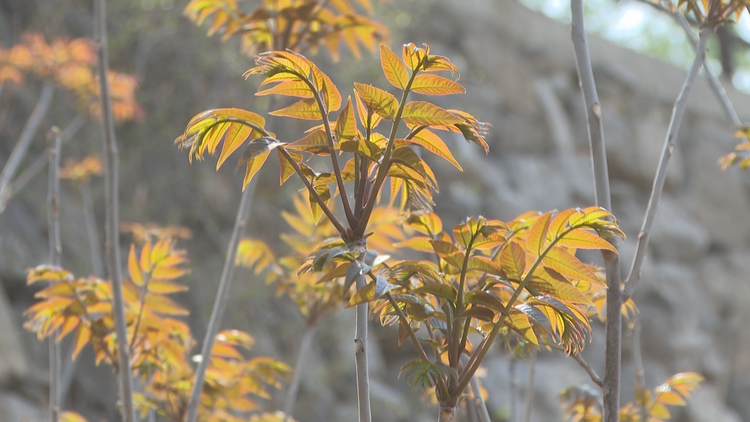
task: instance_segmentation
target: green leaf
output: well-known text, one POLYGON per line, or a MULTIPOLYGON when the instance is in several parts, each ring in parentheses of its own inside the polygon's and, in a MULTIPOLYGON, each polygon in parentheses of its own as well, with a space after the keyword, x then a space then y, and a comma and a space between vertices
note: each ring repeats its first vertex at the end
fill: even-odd
POLYGON ((457 291, 453 286, 446 284, 426 284, 415 290, 415 294, 429 294, 445 300, 452 304, 455 304, 457 296, 457 291))

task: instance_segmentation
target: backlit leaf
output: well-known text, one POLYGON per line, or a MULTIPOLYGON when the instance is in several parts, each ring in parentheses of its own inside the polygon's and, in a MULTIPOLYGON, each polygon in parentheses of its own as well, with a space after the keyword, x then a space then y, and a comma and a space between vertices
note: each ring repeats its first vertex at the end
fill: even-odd
POLYGON ((411 91, 421 94, 430 95, 443 95, 460 94, 465 93, 465 88, 458 83, 446 78, 440 76, 429 74, 420 74, 415 77, 411 87, 411 91))
POLYGON ((270 115, 300 119, 305 120, 317 120, 321 119, 321 112, 316 101, 313 99, 303 99, 289 106, 273 111, 269 112, 270 115))
POLYGON ((396 55, 393 51, 383 44, 380 44, 380 53, 381 66, 388 81, 397 88, 404 90, 409 80, 409 75, 406 68, 401 60, 396 55))
POLYGON ((522 246, 514 241, 510 241, 502 251, 499 256, 499 261, 505 273, 509 278, 519 280, 521 279, 525 270, 526 260, 526 254, 522 246))
POLYGON ((462 118, 431 103, 420 101, 411 101, 404 106, 402 117, 404 122, 411 125, 421 125, 428 126, 437 125, 442 126, 463 123, 462 118))
POLYGON ((383 118, 391 120, 395 118, 398 107, 398 100, 391 94, 374 86, 355 82, 354 84, 358 94, 364 104, 376 113, 383 118))

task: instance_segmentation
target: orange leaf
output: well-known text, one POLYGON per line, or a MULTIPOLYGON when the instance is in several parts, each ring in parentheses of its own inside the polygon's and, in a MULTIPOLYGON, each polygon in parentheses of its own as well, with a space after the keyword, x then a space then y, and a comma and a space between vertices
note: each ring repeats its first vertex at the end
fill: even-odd
POLYGON ((419 251, 431 253, 435 251, 434 250, 431 241, 434 240, 428 237, 421 236, 417 236, 395 244, 393 246, 397 248, 408 248, 419 251))
POLYGON ((330 153, 327 135, 323 129, 319 129, 300 139, 292 143, 286 145, 287 149, 303 151, 318 155, 329 155, 330 153))
POLYGON ((189 315, 188 311, 167 297, 162 295, 152 294, 146 296, 145 305, 153 312, 166 315, 189 315))
POLYGON ((217 164, 216 169, 218 170, 228 157, 242 145, 252 133, 253 129, 249 126, 239 123, 232 123, 230 126, 226 134, 222 149, 217 164))
POLYGON ((613 252, 617 252, 617 249, 610 243, 596 234, 580 228, 570 231, 557 242, 558 245, 568 247, 580 249, 597 249, 608 250, 613 252))
POLYGON ((427 129, 422 129, 410 139, 406 140, 397 139, 395 147, 401 147, 400 143, 406 143, 418 145, 448 161, 458 169, 461 171, 463 170, 447 146, 439 136, 427 129))
POLYGON ((537 255, 541 254, 544 247, 551 218, 551 213, 545 213, 536 220, 529 230, 526 243, 528 250, 537 255))
POLYGON ((586 281, 600 285, 606 285, 604 281, 599 276, 595 274, 584 264, 576 257, 568 252, 562 247, 554 247, 546 254, 542 261, 543 265, 557 272, 567 278, 586 281))
POLYGON ((135 246, 134 244, 131 244, 128 260, 128 267, 131 279, 136 285, 140 286, 144 283, 141 270, 138 261, 136 257, 135 246))
POLYGON ((525 270, 526 260, 526 255, 523 247, 513 240, 501 251, 499 258, 500 263, 505 273, 509 278, 517 280, 521 279, 525 270))

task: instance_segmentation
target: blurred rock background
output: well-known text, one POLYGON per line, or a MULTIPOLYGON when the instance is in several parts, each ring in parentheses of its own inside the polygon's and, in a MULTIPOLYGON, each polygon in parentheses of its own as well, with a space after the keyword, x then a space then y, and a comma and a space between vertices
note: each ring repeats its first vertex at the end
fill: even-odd
MULTIPOLYGON (((470 214, 508 220, 525 211, 592 205, 593 189, 585 121, 568 27, 509 0, 412 0, 386 3, 378 16, 393 30, 391 45, 428 42, 433 52, 450 57, 458 67, 468 95, 437 101, 459 107, 492 124, 489 155, 458 139, 449 140, 465 172, 427 156, 442 185, 436 206, 448 228, 470 214)), ((678 371, 698 371, 707 379, 684 410, 677 410, 674 420, 694 422, 750 421, 750 332, 744 324, 750 317, 750 178, 737 169, 721 171, 715 162, 736 144, 718 103, 704 80, 695 85, 681 131, 636 299, 641 312, 643 353, 647 385, 653 388, 678 371)), ((187 226, 193 231, 193 239, 182 243, 191 260, 190 291, 180 298, 192 311, 189 320, 198 339, 205 329, 239 198, 241 175, 229 166, 216 173, 211 162, 193 165, 171 143, 194 113, 213 107, 265 108, 265 100, 254 98, 257 81, 244 81, 240 76, 253 62, 239 53, 238 43, 209 38, 181 15, 185 0, 111 0, 108 9, 111 68, 137 75, 144 118, 116 128, 120 147, 122 220, 187 226)), ((615 211, 628 238, 622 249, 624 271, 628 269, 672 106, 685 74, 682 69, 591 37, 590 48, 603 108, 615 211)), ((0 422, 46 420, 47 346, 22 329, 23 311, 33 302, 33 291, 25 286, 25 269, 46 261, 46 179, 42 174, 17 195, 0 216, 0 422)), ((309 360, 294 415, 301 421, 352 421, 357 417, 351 342, 353 313, 347 309, 322 325, 309 360)), ((514 362, 498 347, 486 361, 485 385, 493 421, 506 420, 522 403, 512 405, 511 390, 522 397, 527 387, 534 388, 532 421, 562 421, 556 396, 565 386, 592 382, 575 362, 556 353, 540 353, 534 381, 529 387, 527 361, 514 362)), ((246 271, 239 270, 223 326, 247 330, 257 339, 255 351, 293 363, 304 324, 292 305, 246 271)), ((374 414, 377 421, 432 421, 436 410, 396 376, 401 365, 415 356, 409 346, 397 347, 395 329, 374 327, 371 363, 374 414)), ((90 1, 1 0, 0 5, 0 42, 11 46, 25 30, 41 31, 49 38, 91 36, 90 1)), ((71 377, 66 406, 96 420, 116 421, 114 379, 107 367, 95 368, 88 348, 71 377)), ((288 228, 277 218, 280 209, 289 209, 297 184, 279 189, 273 162, 261 174, 247 234, 277 244, 278 233, 288 228)), ((62 207, 63 264, 78 275, 92 272, 78 191, 64 184, 62 207)), ((0 132, 0 163, 5 161, 41 89, 31 80, 25 87, 3 91, 0 108, 6 114, 0 132)), ((354 62, 347 53, 341 63, 332 63, 324 54, 317 59, 343 90, 355 80, 386 84, 375 54, 354 62)), ((64 127, 77 116, 72 96, 59 90, 26 162, 44 152, 43 132, 53 124, 64 127)), ((99 152, 99 122, 90 120, 63 149, 63 159, 99 152)), ((623 403, 632 399, 634 373, 630 332, 623 334, 623 403)), ((603 326, 596 322, 594 339, 583 355, 602 374, 604 362, 603 326)), ((750 118, 750 97, 726 87, 742 119, 750 118)), ((101 179, 93 182, 97 220, 103 222, 101 179)), ((296 135, 305 126, 286 122, 280 136, 296 135)), ((283 394, 278 394, 266 407, 279 409, 283 394)))

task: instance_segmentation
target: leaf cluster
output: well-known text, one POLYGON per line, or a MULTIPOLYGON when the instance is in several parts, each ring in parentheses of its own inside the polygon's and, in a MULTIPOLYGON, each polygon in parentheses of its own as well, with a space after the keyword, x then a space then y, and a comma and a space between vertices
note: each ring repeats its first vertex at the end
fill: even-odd
MULTIPOLYGON (((282 211, 281 215, 293 230, 280 235, 281 240, 292 252, 278 259, 267 243, 254 239, 243 239, 238 248, 236 263, 252 269, 256 275, 263 275, 268 284, 274 283, 278 296, 285 295, 293 301, 308 324, 314 325, 326 316, 339 310, 350 298, 352 278, 347 278, 347 270, 356 255, 348 251, 330 221, 324 216, 317 225, 303 196, 299 195, 294 198, 295 213, 282 211)), ((371 265, 386 258, 375 251, 389 253, 395 251, 394 242, 402 240, 405 236, 400 226, 401 216, 392 208, 376 207, 370 221, 368 242, 371 247, 366 260, 371 265)))
MULTIPOLYGON (((358 59, 361 54, 360 45, 371 51, 375 50, 377 43, 388 37, 388 31, 386 27, 364 15, 348 0, 327 1, 307 0, 267 0, 251 11, 245 11, 240 0, 192 0, 186 7, 184 13, 199 26, 212 17, 212 23, 208 30, 208 35, 221 34, 224 41, 234 36, 240 37, 242 51, 253 55, 259 51, 288 49, 296 51, 311 50, 314 54, 320 46, 324 46, 335 60, 339 59, 340 46, 342 41, 358 59)), ((371 0, 357 0, 358 5, 370 15, 373 11, 371 0)))
MULTIPOLYGON (((93 41, 87 38, 79 38, 70 40, 56 39, 49 44, 41 33, 27 33, 22 36, 21 42, 6 50, 0 47, 0 84, 9 81, 19 85, 25 82, 24 74, 29 73, 43 80, 52 82, 74 93, 78 98, 80 107, 93 116, 100 116, 99 86, 96 70, 96 55, 93 41)), ((110 71, 109 79, 113 113, 117 121, 128 121, 140 116, 142 112, 135 98, 135 93, 138 83, 132 75, 110 71)))
MULTIPOLYGON (((175 281, 188 272, 184 252, 176 249, 170 239, 155 242, 147 241, 139 252, 132 245, 128 258, 129 279, 123 279, 123 292, 132 370, 144 386, 143 392, 136 395, 136 402, 143 413, 154 410, 168 420, 183 421, 194 376, 190 355, 195 342, 187 324, 181 318, 189 312, 170 297, 175 294, 186 291, 188 287, 175 281)), ((74 338, 73 360, 89 344, 93 346, 97 365, 104 361, 118 371, 118 346, 115 333, 111 282, 93 277, 76 279, 69 271, 58 267, 40 266, 28 272, 28 284, 49 283, 35 295, 41 300, 25 311, 28 318, 26 326, 42 339, 57 334, 53 341, 59 341, 69 335, 74 338)), ((210 359, 205 386, 201 398, 201 421, 241 421, 239 416, 258 409, 257 397, 267 398, 269 386, 278 388, 290 370, 285 364, 266 357, 247 358, 254 340, 247 334, 234 329, 218 333, 210 359)))
MULTIPOLYGON (((698 374, 689 372, 676 374, 652 391, 645 388, 637 389, 635 402, 629 402, 620 408, 619 420, 625 422, 665 422, 671 419, 671 414, 667 406, 684 406, 692 393, 699 385, 703 381, 703 377, 698 374)), ((560 398, 565 416, 570 422, 600 422, 602 418, 602 405, 599 393, 586 386, 570 387, 561 393, 560 398)))
POLYGON ((65 166, 59 170, 59 178, 69 180, 75 183, 88 183, 93 176, 99 176, 103 174, 103 165, 100 157, 96 156, 88 156, 79 161, 68 159, 65 166))
POLYGON ((265 119, 258 114, 238 109, 209 110, 195 116, 175 143, 190 150, 190 157, 199 159, 218 150, 218 145, 224 141, 216 168, 223 164, 228 156, 245 144, 239 163, 246 165, 244 187, 249 183, 274 149, 277 153, 281 168, 280 183, 284 183, 296 172, 308 188, 310 208, 316 222, 324 213, 350 248, 364 252, 367 225, 386 179, 390 179, 391 201, 400 196, 399 206, 403 209, 429 209, 432 204, 432 195, 438 188, 434 173, 412 148, 421 147, 460 167, 445 144, 433 130, 451 131, 488 149, 485 138, 487 126, 463 111, 442 108, 432 103, 419 100, 407 101, 408 94, 445 95, 465 92, 455 80, 432 74, 436 71, 449 71, 457 77, 456 68, 446 57, 430 54, 429 47, 420 48, 408 43, 402 47, 402 58, 381 44, 381 63, 385 76, 394 87, 401 91, 400 101, 391 93, 371 85, 356 83, 353 95, 344 102, 338 88, 314 63, 301 55, 290 51, 274 51, 256 55, 256 66, 245 73, 246 77, 257 75, 266 76, 256 95, 278 95, 300 98, 297 102, 269 113, 276 116, 319 122, 307 131, 307 135, 293 142, 280 141, 264 128, 265 119), (333 171, 317 171, 305 162, 305 155, 330 156, 333 171), (346 218, 343 224, 334 215, 327 202, 339 194, 346 218), (382 121, 391 121, 387 137, 376 130, 382 121), (346 154, 352 156, 342 168, 338 161, 338 156, 346 154), (345 183, 353 183, 351 194, 354 204, 350 203, 345 183), (399 126, 403 121, 409 132, 399 136, 399 126), (334 121, 329 114, 340 109, 338 116, 334 121))
POLYGON ((671 0, 654 0, 655 3, 660 4, 668 11, 673 12, 678 10, 691 15, 698 23, 702 27, 716 27, 722 24, 734 21, 738 21, 742 12, 750 7, 750 3, 746 0, 677 0, 676 4, 671 0))

